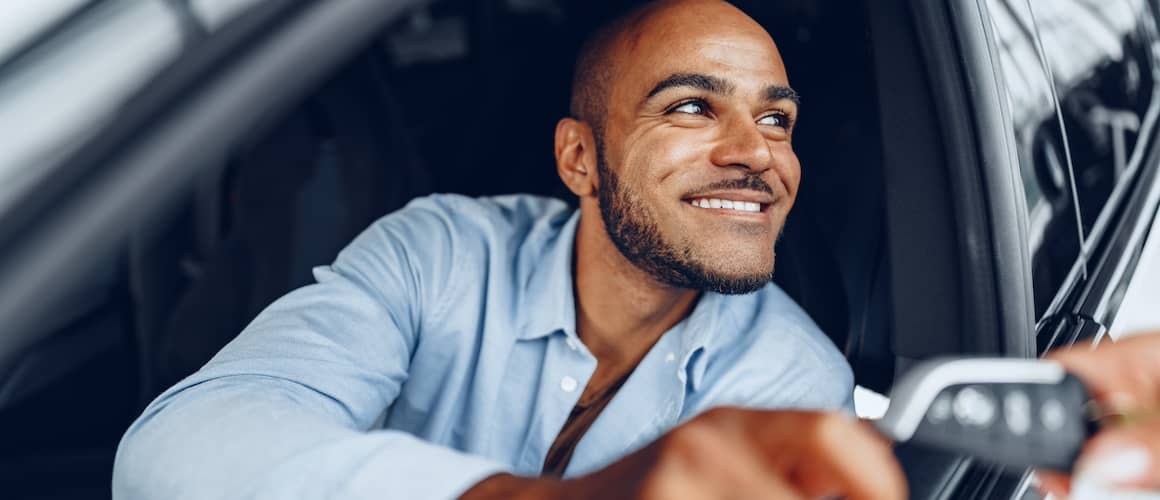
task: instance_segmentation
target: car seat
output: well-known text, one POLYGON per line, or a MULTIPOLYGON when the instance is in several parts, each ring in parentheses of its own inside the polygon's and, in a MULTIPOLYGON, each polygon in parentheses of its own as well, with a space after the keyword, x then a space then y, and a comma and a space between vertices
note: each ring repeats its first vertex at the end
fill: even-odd
POLYGON ((311 268, 331 262, 338 251, 375 219, 398 208, 417 195, 429 192, 428 174, 420 165, 397 101, 386 81, 387 66, 377 46, 359 57, 290 116, 251 145, 243 146, 224 171, 208 169, 200 196, 193 196, 186 233, 200 234, 211 242, 185 244, 185 254, 176 260, 172 249, 160 253, 158 243, 136 245, 138 264, 147 264, 149 272, 137 271, 140 276, 181 274, 184 278, 148 279, 141 296, 154 296, 154 305, 147 324, 137 329, 142 346, 146 400, 200 367, 233 337, 265 306, 285 293, 311 281, 311 268), (173 296, 165 301, 156 296, 173 296))

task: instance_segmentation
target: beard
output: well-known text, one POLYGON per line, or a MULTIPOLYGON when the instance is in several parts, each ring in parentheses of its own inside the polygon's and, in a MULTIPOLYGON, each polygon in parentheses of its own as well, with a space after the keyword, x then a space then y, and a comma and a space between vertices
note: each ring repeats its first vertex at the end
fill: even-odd
POLYGON ((602 141, 597 139, 597 163, 599 178, 598 201, 603 222, 610 239, 626 259, 661 283, 669 286, 725 294, 746 294, 759 290, 772 280, 773 271, 772 267, 766 272, 740 276, 729 276, 713 270, 710 266, 696 258, 691 248, 668 240, 662 234, 654 216, 642 199, 621 183, 619 178, 606 162, 602 141))

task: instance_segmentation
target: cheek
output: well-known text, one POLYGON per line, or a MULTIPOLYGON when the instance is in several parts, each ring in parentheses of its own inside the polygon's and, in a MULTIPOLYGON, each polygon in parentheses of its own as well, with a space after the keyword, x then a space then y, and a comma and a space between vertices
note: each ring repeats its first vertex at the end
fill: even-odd
POLYGON ((642 181, 653 191, 664 191, 668 186, 695 169, 690 167, 703 163, 708 154, 712 140, 700 136, 700 131, 683 129, 656 130, 635 139, 633 150, 628 157, 641 175, 642 181))
POLYGON ((789 145, 785 145, 775 149, 774 153, 778 159, 776 162, 779 177, 780 177, 788 195, 792 198, 796 197, 801 178, 801 166, 798 158, 789 145))

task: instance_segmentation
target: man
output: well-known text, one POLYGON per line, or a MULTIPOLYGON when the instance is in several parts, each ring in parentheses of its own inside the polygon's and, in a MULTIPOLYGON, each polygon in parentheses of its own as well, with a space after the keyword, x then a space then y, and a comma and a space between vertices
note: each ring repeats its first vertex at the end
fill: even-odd
POLYGON ((129 429, 118 452, 113 484, 116 498, 477 498, 788 498, 844 495, 856 499, 903 498, 905 487, 887 444, 844 412, 851 410, 852 377, 843 357, 800 309, 771 282, 775 243, 796 196, 801 169, 790 144, 798 105, 774 42, 761 26, 732 6, 716 0, 685 0, 652 4, 628 14, 593 35, 577 62, 571 117, 559 121, 554 140, 559 177, 580 200, 577 212, 557 201, 521 196, 476 200, 450 196, 423 198, 377 222, 340 254, 332 267, 315 270, 318 283, 293 292, 272 305, 203 369, 159 397, 129 429))

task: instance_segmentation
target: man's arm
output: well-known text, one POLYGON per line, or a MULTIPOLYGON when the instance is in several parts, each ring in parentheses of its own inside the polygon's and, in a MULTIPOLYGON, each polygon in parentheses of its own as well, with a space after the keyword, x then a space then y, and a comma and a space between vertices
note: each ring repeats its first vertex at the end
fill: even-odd
POLYGON ((503 471, 503 465, 427 443, 404 433, 369 429, 392 403, 406 380, 422 310, 439 312, 439 298, 454 264, 449 226, 443 211, 427 209, 429 201, 420 201, 372 226, 341 253, 333 267, 316 270, 319 283, 300 289, 275 302, 204 368, 157 398, 127 432, 118 450, 112 483, 115 499, 244 498, 448 498, 458 494, 485 477, 503 471))

